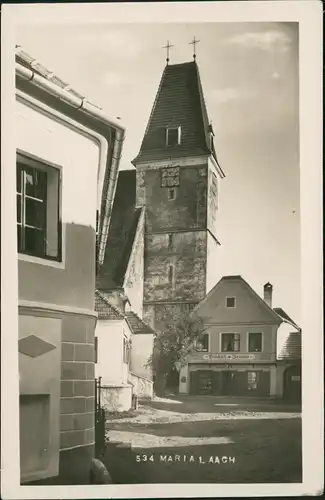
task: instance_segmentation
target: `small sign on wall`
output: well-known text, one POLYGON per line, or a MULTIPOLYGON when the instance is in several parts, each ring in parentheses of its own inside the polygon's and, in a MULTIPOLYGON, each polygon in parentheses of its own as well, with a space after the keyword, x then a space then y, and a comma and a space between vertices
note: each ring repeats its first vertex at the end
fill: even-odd
POLYGON ((301 377, 298 375, 293 375, 291 378, 291 379, 293 382, 297 382, 300 381, 301 377))
POLYGON ((181 378, 181 383, 186 383, 186 378, 187 377, 183 376, 181 378))

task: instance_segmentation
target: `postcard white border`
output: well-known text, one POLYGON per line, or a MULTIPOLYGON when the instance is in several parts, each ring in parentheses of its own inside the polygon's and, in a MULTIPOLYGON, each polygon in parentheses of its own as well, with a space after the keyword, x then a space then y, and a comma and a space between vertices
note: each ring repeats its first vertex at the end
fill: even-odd
POLYGON ((322 493, 323 481, 323 322, 322 207, 322 5, 320 1, 291 0, 287 1, 164 3, 60 4, 2 5, 1 59, 2 77, 1 123, 2 127, 2 190, 1 194, 2 206, 2 272, 1 289, 2 293, 1 380, 1 443, 1 495, 6 500, 30 499, 101 498, 207 497, 318 495, 322 493), (19 486, 19 422, 18 399, 19 387, 17 343, 18 337, 18 283, 16 249, 14 171, 6 166, 15 163, 14 118, 14 34, 19 24, 78 24, 104 21, 112 23, 158 23, 245 22, 299 22, 300 68, 300 135, 301 197, 302 323, 303 337, 303 484, 169 484, 74 486, 19 486))

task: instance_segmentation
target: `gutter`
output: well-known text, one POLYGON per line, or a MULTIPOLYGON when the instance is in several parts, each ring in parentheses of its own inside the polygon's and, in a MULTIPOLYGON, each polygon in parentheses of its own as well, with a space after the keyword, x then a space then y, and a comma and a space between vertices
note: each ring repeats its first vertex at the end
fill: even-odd
POLYGON ((114 129, 115 131, 115 138, 113 148, 111 170, 110 170, 108 187, 106 195, 102 227, 99 243, 99 252, 98 259, 99 265, 103 265, 104 259, 109 227, 111 218, 112 208, 115 192, 123 143, 125 136, 125 128, 119 123, 111 119, 101 110, 83 98, 76 97, 67 90, 58 86, 45 78, 39 75, 34 71, 16 63, 16 75, 28 81, 32 84, 51 94, 87 115, 114 129))

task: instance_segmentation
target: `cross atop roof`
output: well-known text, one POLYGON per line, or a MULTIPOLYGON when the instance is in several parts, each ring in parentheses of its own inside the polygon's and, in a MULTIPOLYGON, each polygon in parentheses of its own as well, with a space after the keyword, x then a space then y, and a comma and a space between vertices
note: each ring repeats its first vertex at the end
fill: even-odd
POLYGON ((166 57, 167 55, 166 59, 167 65, 169 62, 169 58, 170 48, 174 47, 175 46, 171 45, 169 41, 167 41, 167 45, 162 48, 166 49, 166 57))
POLYGON ((188 43, 193 45, 193 57, 195 61, 196 58, 196 44, 200 42, 200 40, 196 40, 195 36, 194 36, 192 41, 188 43))

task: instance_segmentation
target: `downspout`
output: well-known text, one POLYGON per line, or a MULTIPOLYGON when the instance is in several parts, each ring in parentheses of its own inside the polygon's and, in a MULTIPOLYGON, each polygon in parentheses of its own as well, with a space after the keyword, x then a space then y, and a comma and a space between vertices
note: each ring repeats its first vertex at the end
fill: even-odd
POLYGON ((51 94, 75 108, 107 125, 115 130, 115 138, 112 157, 112 164, 109 178, 109 182, 106 196, 101 235, 100 235, 98 260, 100 265, 104 263, 105 252, 112 209, 112 205, 114 197, 123 143, 125 136, 125 128, 119 123, 111 119, 101 110, 84 99, 75 96, 71 94, 65 89, 60 87, 43 77, 39 75, 34 71, 16 63, 16 74, 22 78, 29 81, 34 85, 42 89, 51 94))
POLYGON ((115 138, 112 156, 112 165, 109 177, 109 181, 108 186, 105 203, 102 227, 100 237, 99 245, 98 264, 101 265, 103 264, 105 256, 105 252, 109 229, 112 211, 113 202, 116 188, 119 169, 119 165, 121 157, 121 153, 125 134, 125 130, 116 130, 115 138))

